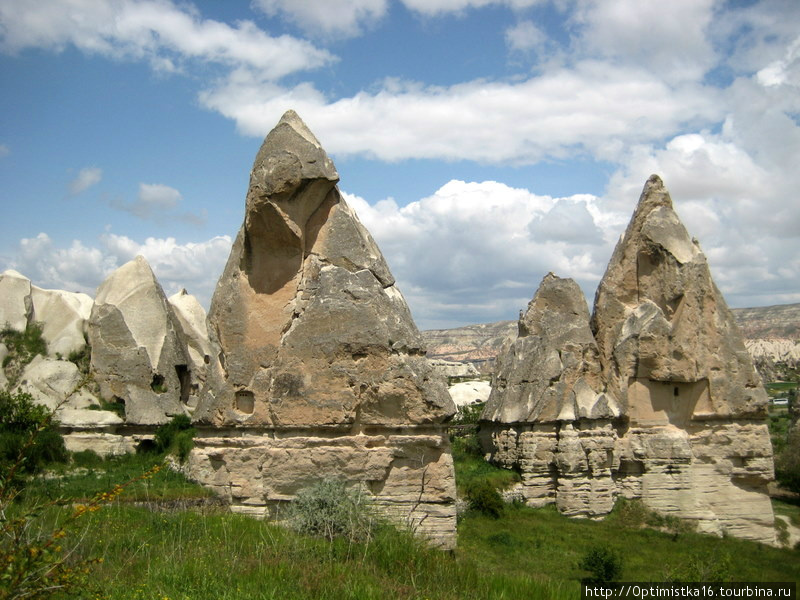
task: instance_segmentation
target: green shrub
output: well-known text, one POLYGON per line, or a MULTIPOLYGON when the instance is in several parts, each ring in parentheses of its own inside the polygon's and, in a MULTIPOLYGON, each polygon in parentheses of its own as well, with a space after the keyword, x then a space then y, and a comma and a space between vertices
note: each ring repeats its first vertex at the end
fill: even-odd
POLYGON ((6 373, 11 388, 15 385, 25 366, 31 362, 36 355, 47 356, 47 345, 42 335, 42 323, 33 322, 28 324, 24 332, 19 332, 7 326, 0 332, 0 342, 5 344, 9 352, 3 360, 2 365, 6 373))
MULTIPOLYGON (((590 573, 592 576, 581 579, 585 583, 612 583, 617 581, 621 575, 623 562, 621 557, 618 553, 606 546, 596 546, 589 549, 583 556, 578 565, 579 568, 590 573)), ((704 580, 690 580, 693 581, 706 581, 704 580)))
POLYGON ((800 426, 796 426, 789 432, 784 449, 775 457, 775 476, 780 485, 788 490, 796 493, 800 493, 800 426))
POLYGON ((343 481, 327 478, 314 485, 299 492, 289 506, 287 522, 292 529, 304 534, 321 537, 331 541, 336 538, 343 538, 352 542, 365 542, 371 539, 378 524, 369 503, 368 497, 359 490, 349 489, 343 481))
POLYGON ((86 449, 71 454, 73 464, 78 467, 93 468, 100 466, 103 462, 104 459, 94 451, 90 449, 86 449))
POLYGON ((477 402, 477 403, 466 405, 460 408, 454 420, 459 423, 464 424, 477 424, 486 402, 477 402))
POLYGON ((169 423, 159 426, 156 431, 154 437, 155 451, 159 453, 166 452, 174 452, 182 464, 186 459, 193 446, 193 438, 197 431, 192 427, 190 418, 185 415, 176 415, 169 423))
POLYGON ((88 343, 81 348, 81 349, 70 352, 67 358, 67 360, 74 363, 82 374, 86 375, 90 372, 91 356, 91 348, 88 343))
POLYGON ((476 480, 466 489, 466 497, 470 509, 490 517, 496 518, 500 518, 503 514, 505 510, 505 504, 502 497, 497 489, 488 480, 476 480))
POLYGON ((68 458, 63 439, 59 433, 50 410, 43 406, 34 404, 32 397, 26 393, 13 394, 0 390, 0 479, 11 473, 13 486, 18 486, 22 476, 40 471, 46 464, 54 462, 66 462, 68 458), (13 470, 11 465, 18 465, 13 470))
POLYGON ((667 566, 666 573, 664 577, 664 582, 677 582, 686 581, 716 583, 723 583, 733 581, 733 563, 731 557, 728 553, 720 553, 714 552, 710 554, 694 554, 690 556, 685 564, 677 568, 667 566))

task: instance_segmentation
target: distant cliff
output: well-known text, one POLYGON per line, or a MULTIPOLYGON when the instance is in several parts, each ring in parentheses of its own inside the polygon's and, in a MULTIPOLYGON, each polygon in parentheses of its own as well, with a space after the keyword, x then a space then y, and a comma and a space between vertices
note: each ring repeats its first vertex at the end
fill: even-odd
MULTIPOLYGON (((734 316, 745 337, 748 349, 759 366, 766 363, 787 363, 794 368, 800 364, 800 303, 762 307, 733 309, 734 316)), ((491 323, 471 325, 450 329, 427 330, 422 333, 428 349, 428 357, 473 363, 482 370, 489 370, 505 342, 517 336, 517 321, 500 321, 491 323)))

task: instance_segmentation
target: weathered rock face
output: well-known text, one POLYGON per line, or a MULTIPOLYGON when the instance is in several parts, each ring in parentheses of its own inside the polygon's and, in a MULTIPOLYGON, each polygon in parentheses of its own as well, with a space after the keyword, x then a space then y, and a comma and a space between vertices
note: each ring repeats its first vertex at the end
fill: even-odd
POLYGON ((365 484, 385 510, 418 525, 420 533, 449 548, 455 541, 455 490, 449 444, 442 425, 455 411, 444 384, 427 363, 421 337, 378 247, 337 190, 338 173, 317 140, 295 113, 290 110, 267 137, 256 158, 246 201, 245 218, 213 297, 208 322, 213 349, 207 382, 194 418, 200 425, 246 427, 253 434, 244 438, 207 437, 199 440, 190 458, 190 470, 199 481, 225 490, 234 506, 263 513, 292 498, 299 489, 324 476, 341 477, 356 484, 365 484))
POLYGON ((42 324, 42 335, 47 344, 49 354, 67 357, 72 353, 81 351, 86 345, 86 338, 88 331, 88 320, 90 316, 93 303, 92 298, 85 294, 68 292, 61 290, 46 290, 31 285, 32 316, 31 320, 42 324))
POLYGON ((184 289, 168 298, 187 344, 187 350, 190 361, 190 369, 191 381, 187 405, 193 408, 197 405, 199 391, 205 383, 207 376, 207 367, 210 362, 212 352, 208 335, 206 311, 194 296, 184 289))
POLYGON ((773 516, 765 485, 773 476, 771 447, 766 422, 767 396, 756 373, 733 316, 713 282, 705 257, 696 241, 691 239, 673 210, 670 197, 658 176, 652 176, 645 186, 637 208, 622 240, 617 246, 597 292, 592 325, 600 350, 602 367, 611 392, 619 398, 630 425, 619 448, 621 471, 632 474, 622 493, 640 495, 646 503, 662 511, 697 520, 702 528, 773 543, 774 539, 773 516))
POLYGON ((527 503, 536 506, 555 501, 562 513, 572 515, 594 516, 609 513, 614 503, 612 472, 614 446, 617 436, 611 422, 621 415, 617 400, 606 392, 599 359, 599 352, 589 327, 589 313, 583 293, 574 281, 549 274, 544 279, 519 323, 519 336, 500 360, 491 395, 481 417, 481 433, 484 445, 493 461, 507 467, 520 469, 523 481, 518 492, 527 503))
POLYGON ((191 381, 190 362, 179 323, 160 286, 145 259, 138 256, 111 274, 98 289, 89 324, 89 340, 92 348, 91 367, 104 399, 125 402, 126 423, 143 424, 157 424, 167 422, 172 416, 186 413, 191 381))
POLYGON ((0 328, 8 327, 16 331, 24 332, 28 323, 32 310, 30 295, 31 291, 31 281, 14 270, 6 270, 0 276, 0 328))
POLYGON ((773 516, 765 485, 773 478, 771 445, 765 421, 767 398, 732 315, 711 278, 707 262, 697 242, 691 239, 673 210, 669 195, 657 175, 647 182, 631 222, 617 246, 597 292, 590 331, 587 314, 573 299, 582 297, 576 285, 570 294, 558 292, 569 287, 547 277, 520 323, 520 335, 500 365, 494 390, 485 410, 484 445, 494 462, 523 470, 522 496, 531 504, 555 501, 564 513, 591 515, 609 511, 617 495, 640 499, 656 510, 696 521, 700 530, 774 543, 773 516))

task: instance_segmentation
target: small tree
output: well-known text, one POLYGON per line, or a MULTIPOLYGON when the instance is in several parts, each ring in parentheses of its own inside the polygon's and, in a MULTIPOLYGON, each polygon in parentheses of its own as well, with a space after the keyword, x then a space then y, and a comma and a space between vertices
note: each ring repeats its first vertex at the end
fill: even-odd
POLYGON ((602 546, 596 546, 588 550, 584 555, 578 566, 581 569, 589 572, 591 576, 583 579, 583 583, 612 583, 617 581, 621 575, 622 571, 622 559, 620 555, 608 547, 602 546))
POLYGON ((785 488, 793 492, 800 493, 800 425, 795 424, 789 432, 785 445, 782 450, 775 458, 775 472, 776 480, 785 488))

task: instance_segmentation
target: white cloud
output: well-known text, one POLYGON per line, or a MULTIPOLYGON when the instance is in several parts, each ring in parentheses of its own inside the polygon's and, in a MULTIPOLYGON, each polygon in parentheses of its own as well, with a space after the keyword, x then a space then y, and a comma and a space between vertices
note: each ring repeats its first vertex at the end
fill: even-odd
POLYGON ((492 5, 496 5, 507 6, 513 9, 517 10, 543 3, 544 0, 401 0, 406 7, 425 16, 439 16, 451 13, 459 13, 469 9, 474 9, 492 5))
POLYGON ((547 33, 531 21, 525 20, 508 29, 505 34, 506 43, 512 51, 516 51, 526 53, 530 52, 538 54, 544 52, 548 38, 547 33))
MULTIPOLYGON (((379 244, 420 326, 426 328, 454 325, 454 313, 461 324, 515 318, 518 310, 526 306, 543 276, 551 270, 564 277, 574 277, 590 294, 602 274, 613 244, 601 238, 600 227, 585 207, 597 200, 590 196, 559 198, 538 195, 491 181, 477 183, 452 180, 428 197, 400 208, 391 198, 371 205, 360 197, 344 194, 379 244), (565 234, 571 224, 581 227, 585 236, 565 234), (552 229, 536 227, 543 219, 549 219, 552 229)), ((615 241, 617 233, 605 237, 615 241)))
POLYGON ((623 64, 634 64, 645 67, 665 80, 674 83, 682 81, 698 81, 716 62, 717 58, 707 32, 714 15, 716 0, 671 0, 668 5, 638 0, 616 0, 612 2, 601 0, 578 0, 571 20, 580 28, 575 40, 578 51, 590 56, 601 57, 623 64))
POLYGON ((388 79, 376 93, 361 92, 352 97, 329 102, 310 84, 280 91, 273 85, 242 79, 205 92, 200 99, 208 107, 236 121, 241 132, 262 137, 286 109, 294 107, 329 151, 336 154, 362 154, 390 161, 419 158, 522 164, 538 162, 546 157, 568 157, 587 153, 605 160, 617 158, 620 146, 658 139, 688 124, 720 118, 720 109, 714 91, 693 85, 671 88, 644 70, 619 67, 588 60, 571 69, 557 69, 521 82, 500 82, 474 81, 442 88, 388 79))
POLYGON ((207 219, 207 213, 205 209, 197 213, 186 212, 182 213, 176 211, 183 199, 179 190, 163 184, 154 184, 140 183, 137 198, 131 202, 127 202, 119 198, 113 198, 108 201, 111 207, 131 214, 143 220, 162 220, 166 218, 173 220, 179 220, 191 224, 201 226, 205 224, 207 219))
POLYGON ((95 167, 87 167, 80 170, 77 176, 69 183, 69 193, 74 196, 81 193, 100 182, 102 178, 102 169, 95 167))
POLYGON ((385 16, 388 8, 388 0, 304 0, 299 2, 295 0, 254 0, 253 4, 268 15, 272 16, 280 14, 298 25, 310 34, 325 34, 346 37, 356 35, 366 26, 372 25, 385 16))
POLYGON ((34 238, 22 239, 15 255, 7 265, 28 277, 37 285, 48 288, 85 292, 93 296, 98 286, 112 271, 140 254, 146 258, 168 296, 185 287, 199 299, 207 308, 217 280, 221 274, 230 251, 232 241, 229 236, 218 236, 199 243, 178 244, 174 238, 161 239, 149 237, 142 244, 125 236, 106 234, 101 236, 98 247, 87 246, 77 239, 67 248, 57 247, 47 233, 40 233, 34 238))
POLYGON ((59 0, 38 0, 34 2, 19 2, 15 0, 0 0, 0 49, 6 52, 15 52, 29 48, 44 48, 59 51, 71 45, 86 53, 136 60, 147 59, 155 69, 170 71, 180 68, 183 61, 193 60, 255 70, 264 78, 277 79, 295 72, 319 67, 334 60, 331 55, 306 41, 284 35, 277 37, 270 36, 250 21, 240 21, 234 26, 210 19, 202 19, 191 5, 177 5, 169 0, 73 0, 66 2, 59 0))
POLYGON ((8 146, 4 144, 0 144, 0 158, 2 158, 8 156, 11 152, 10 148, 8 146))

